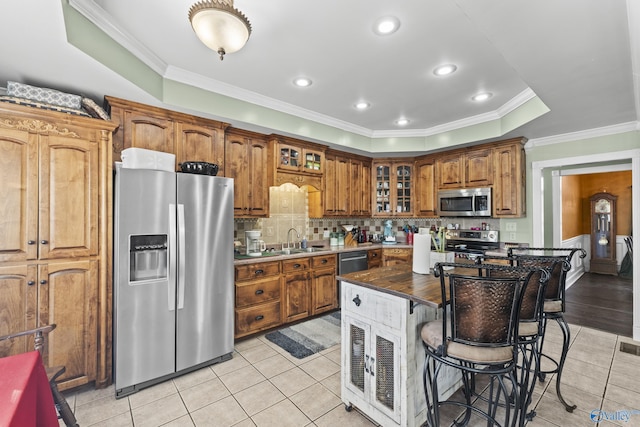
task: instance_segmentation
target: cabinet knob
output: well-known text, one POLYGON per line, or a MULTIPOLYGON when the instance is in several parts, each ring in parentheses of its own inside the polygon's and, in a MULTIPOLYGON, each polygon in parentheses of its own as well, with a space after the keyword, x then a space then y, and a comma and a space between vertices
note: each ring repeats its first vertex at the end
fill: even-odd
POLYGON ((361 298, 360 300, 359 295, 355 295, 357 296, 352 300, 355 304, 355 305, 359 307, 361 303, 361 298))
POLYGON ((326 259, 322 259, 321 263, 324 264, 325 264, 329 261, 326 259))
POLYGON ((36 242, 33 240, 28 240, 27 244, 30 245, 34 245, 36 242))
POLYGON ((35 283, 35 281, 31 281, 33 280, 29 281, 26 283, 30 286, 33 286, 35 283))
POLYGON ((259 315, 254 318, 256 319, 254 320, 259 321, 264 319, 264 316, 263 315, 259 315))
POLYGON ((257 275, 263 274, 264 272, 265 271, 261 269, 257 269, 254 274, 257 275))
POLYGON ((260 295, 264 293, 264 290, 260 289, 259 289, 255 291, 255 295, 260 295))
POLYGON ((41 240, 41 244, 47 244, 50 243, 46 240, 41 240))
POLYGON ((47 282, 47 280, 43 280, 45 279, 41 280, 40 279, 40 284, 43 285, 45 285, 47 282))
POLYGON ((301 266, 302 265, 297 263, 292 267, 296 268, 300 268, 301 266))

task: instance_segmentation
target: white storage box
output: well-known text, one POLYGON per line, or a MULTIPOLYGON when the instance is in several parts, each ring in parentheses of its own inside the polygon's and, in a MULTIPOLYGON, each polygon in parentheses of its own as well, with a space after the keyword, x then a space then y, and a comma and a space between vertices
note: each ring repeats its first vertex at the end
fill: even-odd
POLYGON ((145 149, 139 148, 128 148, 121 151, 122 164, 124 168, 143 169, 150 169, 167 171, 171 172, 175 172, 175 155, 168 153, 145 149))

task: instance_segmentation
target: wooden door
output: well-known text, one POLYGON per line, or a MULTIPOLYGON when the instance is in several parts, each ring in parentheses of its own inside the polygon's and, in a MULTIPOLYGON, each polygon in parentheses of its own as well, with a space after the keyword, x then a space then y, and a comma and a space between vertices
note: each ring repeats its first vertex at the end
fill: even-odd
POLYGON ((327 155, 325 163, 325 178, 324 201, 324 214, 328 216, 335 215, 337 207, 335 194, 336 182, 336 157, 333 155, 327 155))
POLYGON ((40 172, 39 179, 39 224, 38 239, 40 259, 47 259, 73 257, 84 257, 98 254, 98 209, 99 171, 98 144, 85 139, 56 136, 41 136, 39 155, 40 172))
POLYGON ((363 216, 371 217, 372 207, 372 187, 371 183, 372 167, 370 161, 362 161, 362 169, 360 177, 361 183, 362 211, 359 213, 363 216))
POLYGON ((176 150, 174 139, 174 122, 168 119, 152 116, 144 113, 125 111, 122 125, 124 129, 124 148, 134 147, 164 152, 175 154, 176 150))
POLYGON ((485 187, 491 185, 493 182, 493 173, 492 148, 486 148, 484 149, 473 150, 465 153, 465 187, 485 187))
POLYGON ((248 149, 249 151, 249 162, 250 166, 249 173, 249 190, 250 194, 249 207, 249 213, 253 216, 267 216, 269 212, 269 186, 268 159, 268 148, 266 140, 262 139, 252 138, 249 143, 248 149))
POLYGON ((440 189, 455 188, 463 188, 464 184, 464 168, 462 156, 458 153, 441 156, 438 160, 438 186, 440 189))
POLYGON ((58 326, 48 337, 47 346, 50 366, 66 366, 66 372, 60 378, 61 390, 85 384, 96 379, 96 360, 97 326, 96 320, 98 299, 97 290, 98 269, 96 261, 85 260, 39 265, 38 270, 38 327, 54 323, 58 326))
POLYGON ((312 288, 313 314, 324 312, 337 307, 337 284, 335 276, 335 267, 312 271, 312 288))
POLYGON ((437 216, 436 165, 435 158, 428 158, 416 162, 416 183, 417 191, 415 204, 418 217, 419 216, 437 216))
POLYGON ((0 129, 0 262, 11 261, 23 261, 36 259, 38 255, 38 225, 38 159, 37 136, 24 131, 8 129, 0 129))
POLYGON ((336 206, 335 215, 346 215, 350 212, 349 201, 349 192, 352 191, 350 187, 351 183, 350 176, 349 160, 345 157, 337 156, 335 163, 335 173, 336 179, 334 192, 335 204, 336 206))
POLYGON ((284 276, 284 321, 289 322, 305 318, 311 315, 310 298, 310 282, 308 270, 295 273, 289 273, 284 276))
POLYGON ((226 176, 234 179, 234 216, 247 216, 249 213, 249 193, 250 189, 249 176, 249 153, 247 147, 249 141, 245 138, 229 134, 227 136, 225 154, 226 176))
POLYGON ((200 161, 218 164, 218 176, 225 176, 224 169, 224 130, 185 123, 177 123, 176 127, 177 137, 177 149, 176 158, 178 164, 188 161, 200 161))
MULTIPOLYGON (((37 269, 35 265, 0 266, 0 336, 32 329, 37 326, 37 293, 38 287, 36 283, 37 275, 37 269)), ((34 350, 33 336, 29 336, 6 341, 0 342, 0 357, 4 357, 34 350)))
POLYGON ((520 152, 522 149, 519 144, 512 144, 503 146, 495 149, 493 154, 494 162, 494 170, 495 178, 492 197, 493 198, 494 216, 499 216, 516 217, 524 215, 524 202, 525 198, 524 179, 523 175, 524 173, 523 157, 520 152))
POLYGON ((414 211, 413 202, 414 197, 413 193, 415 184, 415 180, 413 174, 413 164, 407 163, 397 163, 393 165, 393 176, 391 193, 396 197, 392 197, 392 205, 394 205, 396 210, 394 214, 401 216, 412 216, 414 211))

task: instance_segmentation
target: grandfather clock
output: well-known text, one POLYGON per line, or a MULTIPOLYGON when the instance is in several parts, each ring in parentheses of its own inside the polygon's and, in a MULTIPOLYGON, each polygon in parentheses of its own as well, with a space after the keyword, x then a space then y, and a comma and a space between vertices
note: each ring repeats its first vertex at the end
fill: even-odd
POLYGON ((617 275, 616 246, 616 204, 617 196, 607 193, 601 192, 590 197, 591 233, 591 251, 590 272, 597 273, 617 275))

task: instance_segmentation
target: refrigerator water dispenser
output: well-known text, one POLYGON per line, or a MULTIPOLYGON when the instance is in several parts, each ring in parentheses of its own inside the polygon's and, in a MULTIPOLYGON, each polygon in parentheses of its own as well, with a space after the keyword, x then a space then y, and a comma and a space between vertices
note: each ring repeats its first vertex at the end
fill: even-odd
POLYGON ((168 254, 167 247, 167 235, 132 235, 130 238, 130 282, 161 279, 167 279, 167 258, 168 254))

